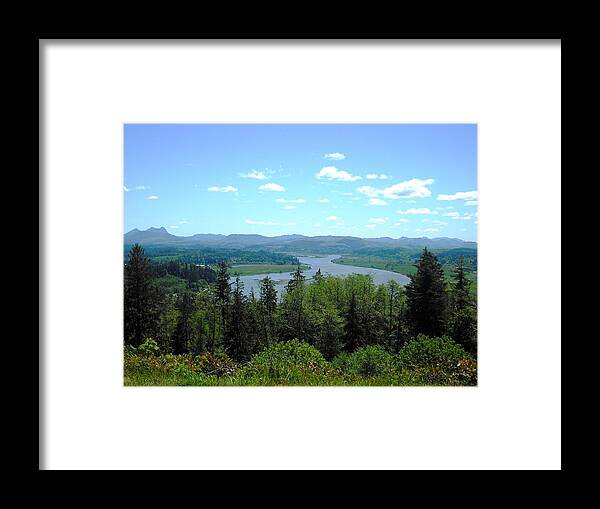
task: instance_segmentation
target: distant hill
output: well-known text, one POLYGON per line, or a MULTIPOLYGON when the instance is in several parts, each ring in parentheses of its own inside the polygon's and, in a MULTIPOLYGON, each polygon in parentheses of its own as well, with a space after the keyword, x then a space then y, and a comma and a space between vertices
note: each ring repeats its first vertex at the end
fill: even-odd
POLYGON ((169 244, 177 242, 178 237, 169 233, 164 227, 158 228, 151 227, 152 228, 142 231, 135 229, 125 234, 125 243, 132 244, 136 243, 144 245, 156 245, 169 244))
POLYGON ((286 252, 305 253, 347 254, 361 249, 388 248, 398 248, 421 249, 425 247, 433 249, 456 249, 463 248, 477 249, 477 243, 449 237, 429 238, 425 237, 415 238, 403 237, 395 239, 389 237, 373 238, 364 238, 348 236, 322 236, 286 235, 271 237, 252 234, 233 234, 229 235, 211 234, 196 234, 188 237, 172 235, 164 227, 158 228, 153 227, 143 231, 136 229, 127 232, 124 237, 125 244, 132 244, 137 243, 148 246, 173 246, 194 248, 211 247, 239 249, 267 249, 286 252))

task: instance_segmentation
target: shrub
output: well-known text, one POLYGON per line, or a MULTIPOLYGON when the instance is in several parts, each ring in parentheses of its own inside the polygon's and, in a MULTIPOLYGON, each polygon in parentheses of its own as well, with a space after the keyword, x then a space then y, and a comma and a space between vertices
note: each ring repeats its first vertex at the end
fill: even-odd
POLYGON ((400 350, 397 356, 398 368, 404 378, 408 377, 410 383, 430 385, 477 385, 477 368, 476 361, 459 345, 446 336, 430 338, 421 334, 416 339, 411 341, 400 350))
POLYGON ((157 342, 151 338, 146 338, 142 343, 137 349, 139 353, 146 356, 155 355, 160 355, 160 349, 157 342))
POLYGON ((337 373, 318 350, 307 343, 295 339, 284 343, 275 343, 253 357, 249 363, 238 372, 237 383, 244 385, 330 385, 336 383, 335 377, 337 373))
POLYGON ((351 369, 350 365, 350 361, 351 357, 349 353, 345 352, 342 352, 336 356, 332 361, 333 367, 343 372, 349 372, 351 369))
POLYGON ((238 367, 238 366, 226 353, 217 353, 205 352, 195 357, 193 365, 194 369, 207 375, 225 376, 229 376, 234 374, 238 367))
POLYGON ((358 349, 351 354, 342 354, 336 357, 333 362, 334 367, 346 372, 362 376, 372 377, 383 376, 389 374, 393 371, 394 364, 394 360, 393 356, 380 346, 367 346, 358 349))

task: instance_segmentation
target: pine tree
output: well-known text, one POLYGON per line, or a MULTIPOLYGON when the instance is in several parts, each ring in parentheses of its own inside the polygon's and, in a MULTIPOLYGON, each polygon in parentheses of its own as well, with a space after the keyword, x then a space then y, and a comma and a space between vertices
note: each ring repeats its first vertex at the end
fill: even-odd
POLYGON ((160 310, 160 296, 158 290, 152 285, 153 273, 150 261, 145 255, 144 250, 139 244, 134 244, 130 250, 124 273, 124 329, 125 343, 137 346, 145 339, 154 335, 157 330, 160 310))
POLYGON ((313 277, 314 282, 318 284, 319 283, 324 279, 324 277, 321 272, 320 268, 319 268, 313 277))
POLYGON ((233 288, 229 312, 227 318, 225 336, 225 347, 226 351, 233 359, 238 361, 247 359, 248 351, 246 338, 247 332, 245 329, 246 321, 246 299, 243 293, 244 286, 239 277, 237 275, 233 288))
POLYGON ((299 263, 297 268, 294 272, 290 274, 292 276, 290 280, 286 286, 286 291, 289 293, 293 292, 297 288, 303 285, 305 280, 305 275, 304 277, 303 273, 299 263))
POLYGON ((173 339, 173 354, 183 354, 188 352, 192 341, 193 331, 191 320, 193 309, 193 300, 192 295, 188 292, 186 292, 178 298, 178 304, 179 316, 173 339))
POLYGON ((470 295, 470 282, 466 277, 464 267, 464 259, 461 257, 458 264, 455 268, 451 294, 451 313, 448 322, 448 331, 453 340, 460 344, 468 351, 472 353, 476 353, 477 347, 477 318, 476 307, 470 295))
POLYGON ((277 292, 275 288, 273 280, 267 276, 260 281, 260 301, 270 318, 272 316, 276 308, 277 304, 277 292))
POLYGON ((274 330, 273 316, 277 307, 277 292, 275 288, 273 280, 267 276, 260 281, 260 291, 259 302, 264 311, 261 315, 261 320, 263 332, 264 344, 268 345, 272 342, 274 330))
POLYGON ((292 277, 286 286, 286 291, 289 297, 288 300, 291 305, 292 316, 290 316, 292 322, 291 324, 294 330, 294 334, 292 336, 302 340, 304 333, 303 322, 304 288, 305 278, 299 263, 297 268, 291 275, 292 277))
POLYGON ((220 308, 221 320, 221 329, 223 336, 225 333, 228 307, 231 294, 231 289, 229 271, 229 267, 225 260, 218 261, 216 279, 216 298, 220 308))
POLYGON ((418 263, 416 273, 406 287, 407 309, 409 321, 414 334, 424 334, 431 337, 440 336, 444 334, 447 315, 447 295, 445 289, 444 273, 442 267, 435 256, 425 247, 418 263))
POLYGON ((361 330, 359 313, 354 289, 351 294, 348 309, 345 316, 344 340, 345 344, 345 350, 351 352, 357 349, 361 342, 362 330, 361 330))
POLYGON ((408 325, 407 314, 407 308, 406 303, 402 302, 398 313, 396 319, 396 326, 394 334, 394 339, 391 350, 396 353, 409 341, 410 337, 410 330, 408 325))
POLYGON ((470 288, 470 281, 466 278, 464 264, 464 258, 461 256, 458 263, 453 272, 454 281, 453 281, 451 294, 452 300, 452 305, 454 309, 464 309, 471 305, 471 301, 469 292, 470 288))
POLYGON ((217 298, 222 305, 225 305, 229 300, 231 290, 229 273, 229 269, 228 265, 225 260, 221 260, 217 266, 217 277, 216 281, 217 293, 217 298))

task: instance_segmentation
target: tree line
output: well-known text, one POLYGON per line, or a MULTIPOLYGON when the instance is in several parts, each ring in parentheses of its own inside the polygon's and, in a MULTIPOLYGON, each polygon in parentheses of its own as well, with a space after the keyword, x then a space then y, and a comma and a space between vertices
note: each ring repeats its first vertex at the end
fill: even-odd
POLYGON ((366 345, 379 345, 394 353, 421 333, 431 337, 447 335, 471 353, 477 354, 477 311, 475 299, 470 294, 463 259, 458 260, 450 285, 445 282, 442 267, 435 255, 425 247, 416 266, 417 270, 405 288, 393 280, 384 285, 376 285, 370 276, 354 274, 344 277, 324 275, 319 271, 308 282, 299 265, 279 298, 273 281, 268 276, 261 280, 258 295, 252 291, 247 296, 239 276, 231 281, 226 260, 220 260, 212 277, 198 280, 196 284, 181 292, 173 293, 161 291, 156 284, 157 272, 141 246, 135 245, 131 248, 125 268, 124 288, 125 340, 126 345, 138 346, 147 338, 155 339, 162 352, 175 354, 211 352, 224 352, 238 362, 247 361, 256 353, 277 342, 299 339, 317 347, 329 361, 342 352, 351 352, 366 345))

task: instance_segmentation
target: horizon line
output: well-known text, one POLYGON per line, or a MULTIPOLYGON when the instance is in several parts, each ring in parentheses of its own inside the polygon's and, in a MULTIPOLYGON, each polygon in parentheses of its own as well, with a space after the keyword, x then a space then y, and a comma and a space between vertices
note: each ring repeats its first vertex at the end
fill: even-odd
POLYGON ((429 237, 425 236, 417 237, 410 237, 406 236, 398 237, 385 236, 375 237, 362 237, 354 235, 334 235, 330 234, 324 235, 309 235, 293 233, 289 233, 276 235, 266 235, 254 233, 231 233, 227 234, 219 233, 195 233, 187 236, 185 235, 177 235, 169 232, 165 226, 156 227, 152 226, 144 230, 142 230, 136 227, 123 234, 126 235, 135 231, 142 232, 146 232, 152 229, 159 230, 163 229, 170 235, 181 238, 190 238, 196 235, 215 235, 227 237, 232 235, 257 236, 267 238, 275 238, 285 236, 298 236, 310 238, 321 237, 352 237, 366 240, 370 239, 374 240, 378 239, 387 238, 394 240, 407 239, 427 239, 431 240, 440 239, 446 239, 459 240, 465 242, 470 242, 477 243, 477 240, 467 240, 456 237, 449 237, 445 236, 435 237, 429 237))

